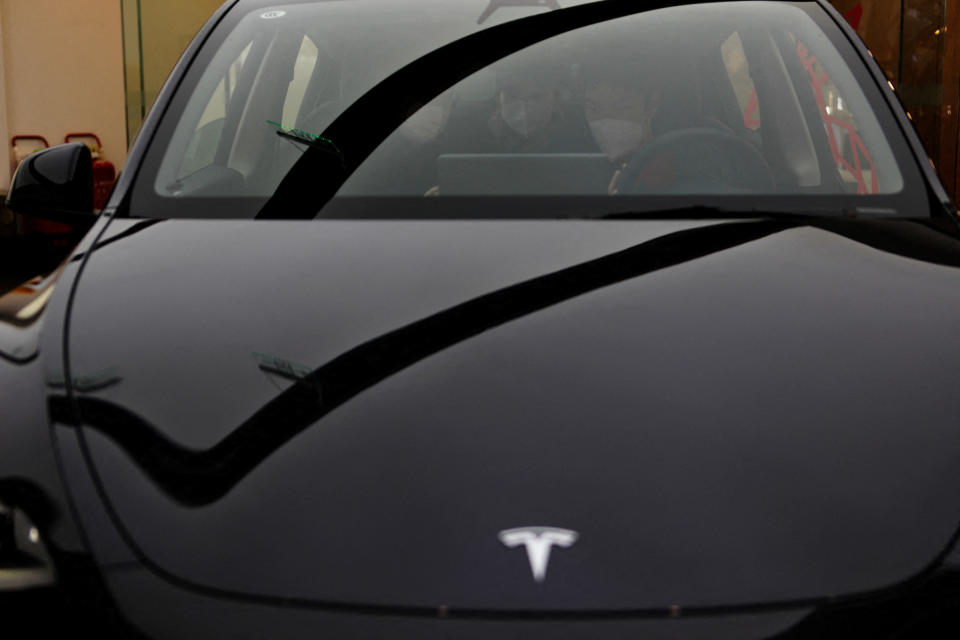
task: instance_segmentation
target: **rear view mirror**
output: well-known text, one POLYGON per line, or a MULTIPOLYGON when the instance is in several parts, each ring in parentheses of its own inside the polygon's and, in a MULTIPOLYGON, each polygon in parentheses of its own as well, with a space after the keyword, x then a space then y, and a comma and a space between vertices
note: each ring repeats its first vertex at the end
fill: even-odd
POLYGON ((75 223, 77 216, 92 216, 94 212, 93 201, 93 173, 91 152, 87 146, 81 143, 68 143, 37 151, 24 159, 16 170, 6 201, 7 207, 19 214, 75 223))

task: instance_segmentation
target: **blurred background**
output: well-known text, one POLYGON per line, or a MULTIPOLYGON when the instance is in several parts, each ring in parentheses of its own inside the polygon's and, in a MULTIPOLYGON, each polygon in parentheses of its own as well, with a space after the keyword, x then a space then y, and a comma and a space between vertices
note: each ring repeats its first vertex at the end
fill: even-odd
MULTIPOLYGON (((102 160, 111 162, 117 171, 123 170, 127 148, 169 72, 196 32, 221 4, 222 0, 85 0, 73 3, 60 0, 0 0, 0 138, 9 147, 0 156, 0 193, 6 190, 18 157, 46 144, 60 144, 69 133, 93 133, 100 139, 102 160)), ((76 138, 97 145, 93 137, 76 138)))
MULTIPOLYGON (((200 27, 221 5, 223 0, 0 0, 0 145, 0 197, 5 194, 18 161, 36 149, 70 140, 85 142, 95 149, 95 186, 99 195, 94 204, 104 201, 116 175, 124 168, 128 147, 169 72, 200 27)), ((64 225, 17 216, 0 205, 0 295, 18 292, 17 286, 40 274, 49 273, 67 255, 77 238, 77 230, 64 225)))
POLYGON ((957 37, 960 33, 960 0, 833 0, 833 4, 857 30, 880 64, 905 105, 946 188, 956 202, 960 193, 958 154, 958 120, 960 112, 960 64, 957 37))
MULTIPOLYGON (((19 158, 38 148, 63 142, 71 134, 93 134, 73 137, 99 149, 103 180, 123 169, 127 150, 170 70, 199 28, 218 8, 222 0, 0 0, 0 139, 8 148, 0 154, 0 193, 4 193, 19 158)), ((834 5, 860 33, 902 98, 948 191, 956 198, 960 196, 958 126, 960 115, 960 63, 955 36, 960 32, 960 0, 833 0, 834 5)), ((0 212, 0 236, 17 233, 12 215, 0 212)))

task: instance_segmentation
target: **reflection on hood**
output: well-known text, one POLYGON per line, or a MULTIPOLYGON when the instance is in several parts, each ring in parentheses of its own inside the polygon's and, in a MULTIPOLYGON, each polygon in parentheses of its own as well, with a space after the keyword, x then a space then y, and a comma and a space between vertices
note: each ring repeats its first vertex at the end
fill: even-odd
MULTIPOLYGON (((267 403, 213 447, 202 451, 189 450, 171 441, 159 430, 128 410, 107 401, 83 396, 77 397, 81 424, 105 434, 123 448, 168 495, 184 504, 198 506, 214 502, 229 491, 274 451, 330 412, 390 376, 446 348, 504 324, 587 293, 649 273, 736 247, 799 225, 793 222, 767 220, 709 225, 672 233, 630 248, 522 282, 464 302, 354 347, 304 376, 267 403)), ((53 419, 63 424, 76 424, 66 396, 50 396, 50 409, 53 419)))

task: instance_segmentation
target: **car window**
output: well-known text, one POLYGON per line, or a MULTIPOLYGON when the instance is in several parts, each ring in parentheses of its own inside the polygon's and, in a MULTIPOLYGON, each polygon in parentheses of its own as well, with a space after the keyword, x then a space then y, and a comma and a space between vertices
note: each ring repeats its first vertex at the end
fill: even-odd
POLYGON ((182 178, 194 173, 214 163, 218 144, 221 139, 228 108, 235 95, 242 71, 252 43, 248 43, 237 57, 232 61, 210 96, 194 129, 178 172, 178 178, 182 178))
POLYGON ((796 24, 807 23, 806 39, 817 44, 828 58, 839 60, 831 45, 803 12, 785 9, 784 18, 795 12, 790 31, 781 22, 752 19, 735 8, 698 8, 700 20, 694 21, 686 10, 650 12, 588 27, 535 45, 481 71, 488 79, 488 93, 476 96, 477 77, 468 77, 403 124, 361 165, 339 193, 343 195, 558 195, 619 194, 648 195, 833 193, 862 195, 899 192, 902 183, 895 158, 852 77, 843 91, 857 94, 865 113, 859 125, 821 61, 797 38, 796 24), (725 100, 710 72, 722 68, 740 109, 735 120, 715 107, 725 100), (785 52, 809 71, 807 75, 792 73, 782 61, 784 52, 771 49, 777 41, 797 43, 807 55, 785 52), (773 119, 780 136, 767 141, 761 136, 761 92, 765 92, 766 117, 773 119), (868 127, 882 159, 867 152, 859 131, 868 127), (823 128, 826 138, 819 148, 811 138, 811 130, 823 128), (766 86, 758 87, 753 78, 757 72, 764 74, 766 86), (887 175, 881 186, 876 165, 879 160, 887 175), (747 53, 743 40, 752 41, 753 55, 747 53), (822 175, 817 164, 834 169, 822 175), (704 20, 703 12, 716 14, 704 20))
MULTIPOLYGON (((319 2, 261 7, 236 18, 201 65, 191 69, 148 157, 134 197, 151 199, 150 211, 166 207, 172 215, 254 216, 283 181, 288 198, 328 192, 338 201, 356 198, 592 197, 594 212, 663 206, 661 201, 626 203, 603 199, 669 197, 714 207, 720 198, 754 198, 738 207, 797 210, 800 197, 810 197, 809 207, 838 209, 836 197, 890 196, 869 205, 876 210, 925 209, 923 190, 905 191, 905 170, 914 185, 923 180, 875 81, 821 8, 813 3, 727 3, 675 6, 590 21, 587 1, 565 10, 526 5, 486 15, 487 1, 377 5, 360 0, 355 4, 319 2), (516 18, 536 22, 575 9, 588 18, 510 51, 496 33, 522 40, 522 32, 503 31, 516 18), (449 57, 433 54, 467 41, 483 43, 449 57), (292 167, 328 159, 285 182, 292 167), (393 85, 390 80, 421 66, 423 74, 393 85)), ((424 211, 436 205, 408 201, 404 211, 424 211)), ((529 207, 506 208, 499 214, 524 216, 529 207)), ((315 205, 318 213, 331 200, 327 195, 315 205)))
POLYGON ((825 66, 800 38, 796 38, 797 54, 809 76, 811 90, 815 97, 829 143, 832 158, 845 189, 862 195, 880 193, 882 189, 897 189, 900 185, 899 175, 887 175, 882 188, 877 167, 861 133, 862 128, 858 121, 857 106, 865 118, 871 117, 861 100, 855 105, 844 99, 844 93, 834 82, 825 66))
POLYGON ((281 116, 281 124, 285 127, 292 128, 295 124, 306 93, 308 82, 317 64, 318 48, 309 37, 304 35, 293 66, 293 76, 289 83, 284 100, 281 116))

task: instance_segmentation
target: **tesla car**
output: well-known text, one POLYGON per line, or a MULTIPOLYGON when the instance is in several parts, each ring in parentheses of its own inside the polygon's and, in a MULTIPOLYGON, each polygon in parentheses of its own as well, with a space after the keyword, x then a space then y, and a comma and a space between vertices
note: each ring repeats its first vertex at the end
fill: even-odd
POLYGON ((953 638, 960 629, 960 492, 960 233, 955 212, 889 82, 844 19, 825 2, 626 0, 238 0, 222 6, 187 49, 145 121, 105 210, 93 216, 89 152, 79 144, 50 148, 21 163, 7 200, 14 212, 89 228, 60 267, 0 297, 0 628, 96 628, 119 636, 269 638, 953 638))

